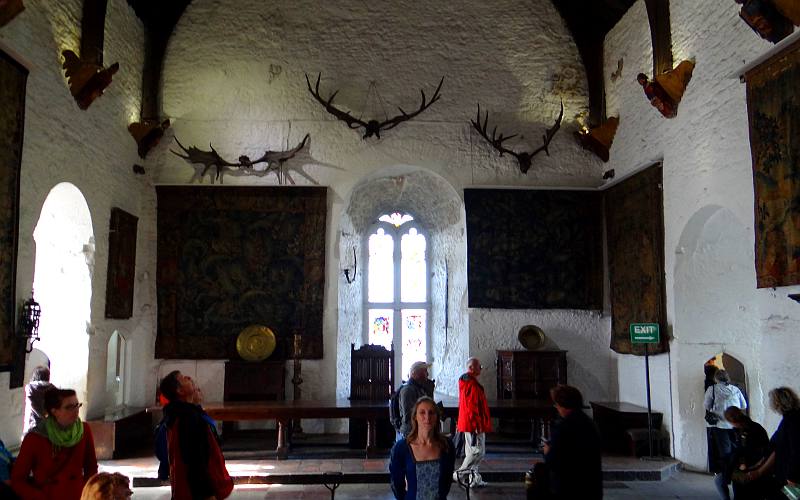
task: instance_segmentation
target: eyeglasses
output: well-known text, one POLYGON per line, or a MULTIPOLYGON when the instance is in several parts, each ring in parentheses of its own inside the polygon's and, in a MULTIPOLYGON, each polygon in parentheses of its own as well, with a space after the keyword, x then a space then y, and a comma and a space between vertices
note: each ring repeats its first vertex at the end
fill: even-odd
POLYGON ((83 404, 81 403, 76 403, 68 405, 67 405, 62 408, 63 409, 69 411, 73 411, 78 409, 82 407, 83 404))

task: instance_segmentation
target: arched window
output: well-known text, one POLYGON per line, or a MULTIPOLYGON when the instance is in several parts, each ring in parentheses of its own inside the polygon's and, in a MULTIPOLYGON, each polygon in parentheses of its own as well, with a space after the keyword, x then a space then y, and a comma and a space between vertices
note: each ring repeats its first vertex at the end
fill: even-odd
POLYGON ((365 301, 367 339, 369 343, 383 345, 389 349, 393 344, 401 360, 401 378, 405 378, 412 363, 428 359, 430 303, 428 272, 428 241, 422 229, 410 214, 394 212, 382 215, 372 227, 367 237, 368 261, 365 301))

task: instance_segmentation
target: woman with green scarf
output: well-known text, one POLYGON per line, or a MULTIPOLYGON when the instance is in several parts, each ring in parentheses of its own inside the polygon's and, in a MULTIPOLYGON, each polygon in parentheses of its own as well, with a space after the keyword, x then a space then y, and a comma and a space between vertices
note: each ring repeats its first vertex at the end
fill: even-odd
POLYGON ((48 416, 28 433, 23 440, 20 452, 12 470, 11 479, 11 486, 20 497, 26 500, 48 500, 52 499, 79 500, 85 483, 96 473, 98 469, 92 433, 88 425, 82 422, 79 417, 79 409, 82 405, 78 400, 74 390, 53 388, 45 394, 45 409, 48 416))

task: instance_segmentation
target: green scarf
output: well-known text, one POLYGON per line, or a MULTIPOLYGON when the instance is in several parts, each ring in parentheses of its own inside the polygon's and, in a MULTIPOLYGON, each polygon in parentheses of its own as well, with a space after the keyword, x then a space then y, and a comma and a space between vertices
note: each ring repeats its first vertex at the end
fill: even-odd
POLYGON ((60 427, 53 416, 49 416, 45 421, 45 427, 48 439, 54 445, 62 448, 75 446, 82 438, 84 430, 82 422, 79 417, 71 426, 64 428, 60 427))

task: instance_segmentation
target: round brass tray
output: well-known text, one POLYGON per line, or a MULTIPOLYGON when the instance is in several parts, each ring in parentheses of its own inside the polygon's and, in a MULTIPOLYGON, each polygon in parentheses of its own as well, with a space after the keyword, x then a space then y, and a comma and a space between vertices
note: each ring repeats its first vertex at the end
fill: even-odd
POLYGON ((528 350, 537 350, 545 346, 546 337, 544 331, 539 327, 535 325, 526 325, 519 330, 518 339, 521 345, 528 350))
POLYGON ((271 329, 262 325, 251 325, 242 330, 237 338, 236 347, 239 354, 245 361, 261 361, 267 358, 274 352, 276 345, 276 337, 271 329))

